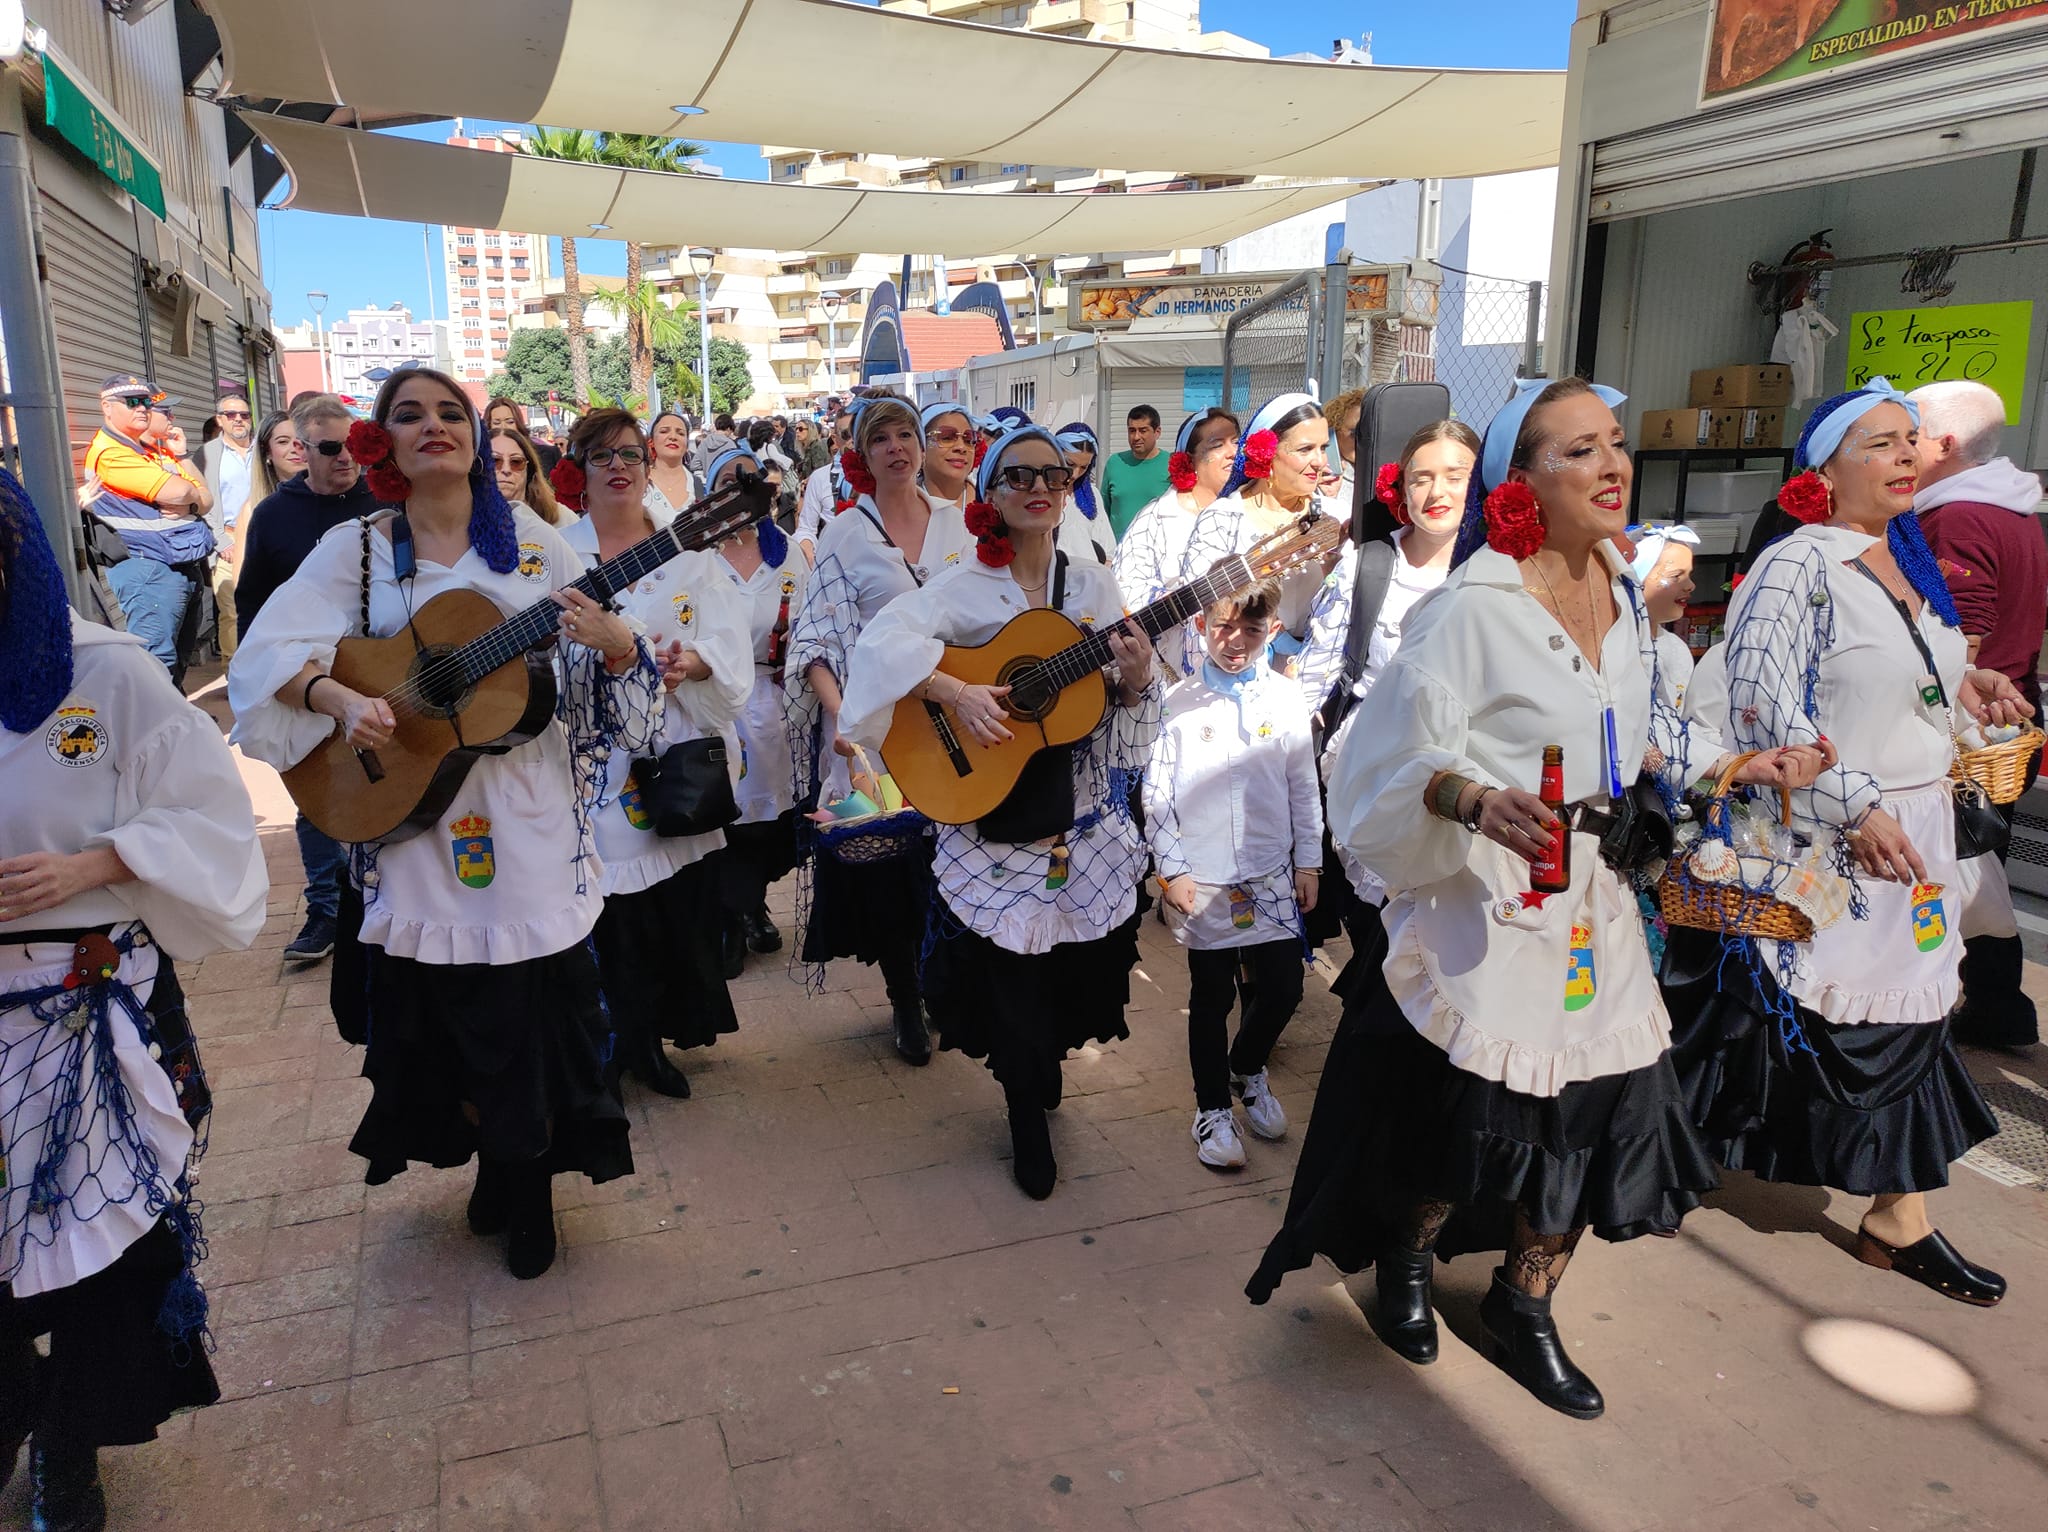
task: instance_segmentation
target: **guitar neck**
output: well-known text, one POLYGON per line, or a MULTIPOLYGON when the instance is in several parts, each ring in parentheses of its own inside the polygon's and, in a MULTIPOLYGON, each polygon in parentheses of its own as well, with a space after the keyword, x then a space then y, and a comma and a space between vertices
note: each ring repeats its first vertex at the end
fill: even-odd
MULTIPOLYGON (((764 496, 740 510, 727 503, 747 495, 745 487, 734 487, 705 498, 649 537, 589 569, 567 586, 602 604, 649 573, 687 551, 701 550, 764 518, 768 507, 764 496)), ((472 682, 554 637, 564 610, 551 599, 543 599, 462 646, 453 657, 472 682)))
MULTIPOLYGON (((1207 574, 1177 588, 1128 616, 1128 621, 1136 624, 1148 639, 1155 639, 1254 583, 1255 576, 1246 558, 1237 554, 1207 574)), ((1038 676, 1058 690, 1113 663, 1114 657, 1108 641, 1113 628, 1100 629, 1040 662, 1035 668, 1038 676)))

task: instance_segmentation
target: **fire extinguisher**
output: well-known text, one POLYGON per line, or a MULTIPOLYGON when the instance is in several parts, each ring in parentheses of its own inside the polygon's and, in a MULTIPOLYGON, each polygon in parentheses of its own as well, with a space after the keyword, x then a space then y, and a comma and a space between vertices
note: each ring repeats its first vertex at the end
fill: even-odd
POLYGON ((1781 268, 1771 293, 1771 310, 1778 315, 1796 308, 1810 300, 1817 310, 1824 311, 1832 280, 1832 267, 1836 257, 1826 238, 1833 230, 1823 229, 1812 234, 1788 251, 1779 263, 1781 268))

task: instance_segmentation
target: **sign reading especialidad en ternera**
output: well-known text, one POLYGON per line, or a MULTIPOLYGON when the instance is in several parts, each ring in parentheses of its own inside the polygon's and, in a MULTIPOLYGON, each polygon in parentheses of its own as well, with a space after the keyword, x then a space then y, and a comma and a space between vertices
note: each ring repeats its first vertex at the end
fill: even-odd
POLYGON ((1952 43, 1992 28, 2017 27, 2048 20, 2048 0, 1712 0, 1701 90, 1702 103, 1797 82, 1825 72, 1877 64, 1900 53, 1952 43))

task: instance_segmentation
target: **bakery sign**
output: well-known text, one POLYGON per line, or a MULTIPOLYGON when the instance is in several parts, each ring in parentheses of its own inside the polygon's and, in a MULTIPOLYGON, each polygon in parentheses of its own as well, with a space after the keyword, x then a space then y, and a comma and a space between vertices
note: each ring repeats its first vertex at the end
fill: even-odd
POLYGON ((1792 84, 1824 73, 1876 64, 1899 54, 1958 41, 1990 29, 2048 20, 2048 0, 1712 0, 1701 90, 1702 104, 1792 84))
MULTIPOLYGON (((1069 328, 1094 330, 1124 328, 1141 318, 1184 320, 1194 326, 1223 321, 1294 280, 1300 273, 1264 273, 1260 274, 1179 276, 1139 282, 1126 278, 1069 285, 1069 328)), ((1384 268, 1351 272, 1346 307, 1349 312, 1382 312, 1387 306, 1389 274, 1384 268)), ((1305 292, 1281 306, 1282 310, 1307 303, 1305 292)))

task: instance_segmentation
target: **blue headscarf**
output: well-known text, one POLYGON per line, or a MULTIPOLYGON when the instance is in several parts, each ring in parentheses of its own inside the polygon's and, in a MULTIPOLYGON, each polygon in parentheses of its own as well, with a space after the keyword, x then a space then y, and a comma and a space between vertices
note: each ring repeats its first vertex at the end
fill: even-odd
MULTIPOLYGON (((1513 394, 1490 421, 1484 433, 1478 469, 1469 482, 1467 507, 1454 549, 1452 563, 1455 568, 1485 544, 1484 497, 1506 480, 1519 434, 1539 395, 1560 380, 1547 378, 1516 379, 1513 394)), ((1589 383, 1590 392, 1617 413, 1628 395, 1605 385, 1589 383)))
MULTIPOLYGON (((1891 402, 1905 409, 1916 430, 1920 423, 1919 409, 1912 399, 1881 376, 1860 389, 1835 395, 1816 407, 1803 428, 1794 455, 1795 466, 1803 471, 1817 469, 1834 456, 1852 425, 1877 406, 1891 402)), ((1917 515, 1909 509, 1891 518, 1886 531, 1887 547, 1912 586, 1948 626, 1960 626, 1959 616, 1939 563, 1926 541, 1917 515)))
POLYGON ((1058 438, 1046 428, 1028 423, 1009 431, 990 446, 975 476, 976 495, 979 500, 987 502, 995 476, 1005 456, 1020 443, 1029 440, 1043 441, 1064 455, 1058 438))
MULTIPOLYGON (((764 562, 779 569, 786 558, 789 546, 787 536, 775 522, 771 514, 755 524, 757 543, 764 562)), ((735 462, 744 464, 754 473, 760 473, 761 463, 750 446, 736 445, 719 453, 708 466, 706 478, 706 493, 715 489, 719 475, 726 466, 735 462)))
POLYGON ((971 429, 979 429, 980 425, 966 405, 956 401, 939 401, 926 405, 919 413, 920 432, 928 432, 932 423, 948 414, 957 414, 966 419, 971 429))
POLYGON ((1073 450, 1086 449, 1092 455, 1089 470, 1075 480, 1072 493, 1077 506, 1084 516, 1092 520, 1097 516, 1097 504, 1092 482, 1093 467, 1100 461, 1101 454, 1099 442, 1093 430, 1085 422, 1072 422, 1059 428, 1055 438, 1064 449, 1073 450))
POLYGON ((1222 492, 1222 497, 1233 495, 1249 480, 1245 467, 1245 441, 1261 430, 1271 429, 1283 416, 1304 405, 1316 405, 1314 398, 1305 392, 1287 392, 1275 396, 1264 403, 1254 414, 1242 432, 1230 476, 1222 492))
POLYGON ((22 734, 39 727, 56 709, 73 686, 73 652, 70 611, 60 567, 26 489, 6 469, 0 467, 0 569, 5 575, 4 594, 0 594, 0 727, 22 734))
POLYGON ((1029 415, 1021 409, 1013 406, 999 406, 991 411, 988 420, 995 431, 1007 433, 1033 424, 1029 415))

